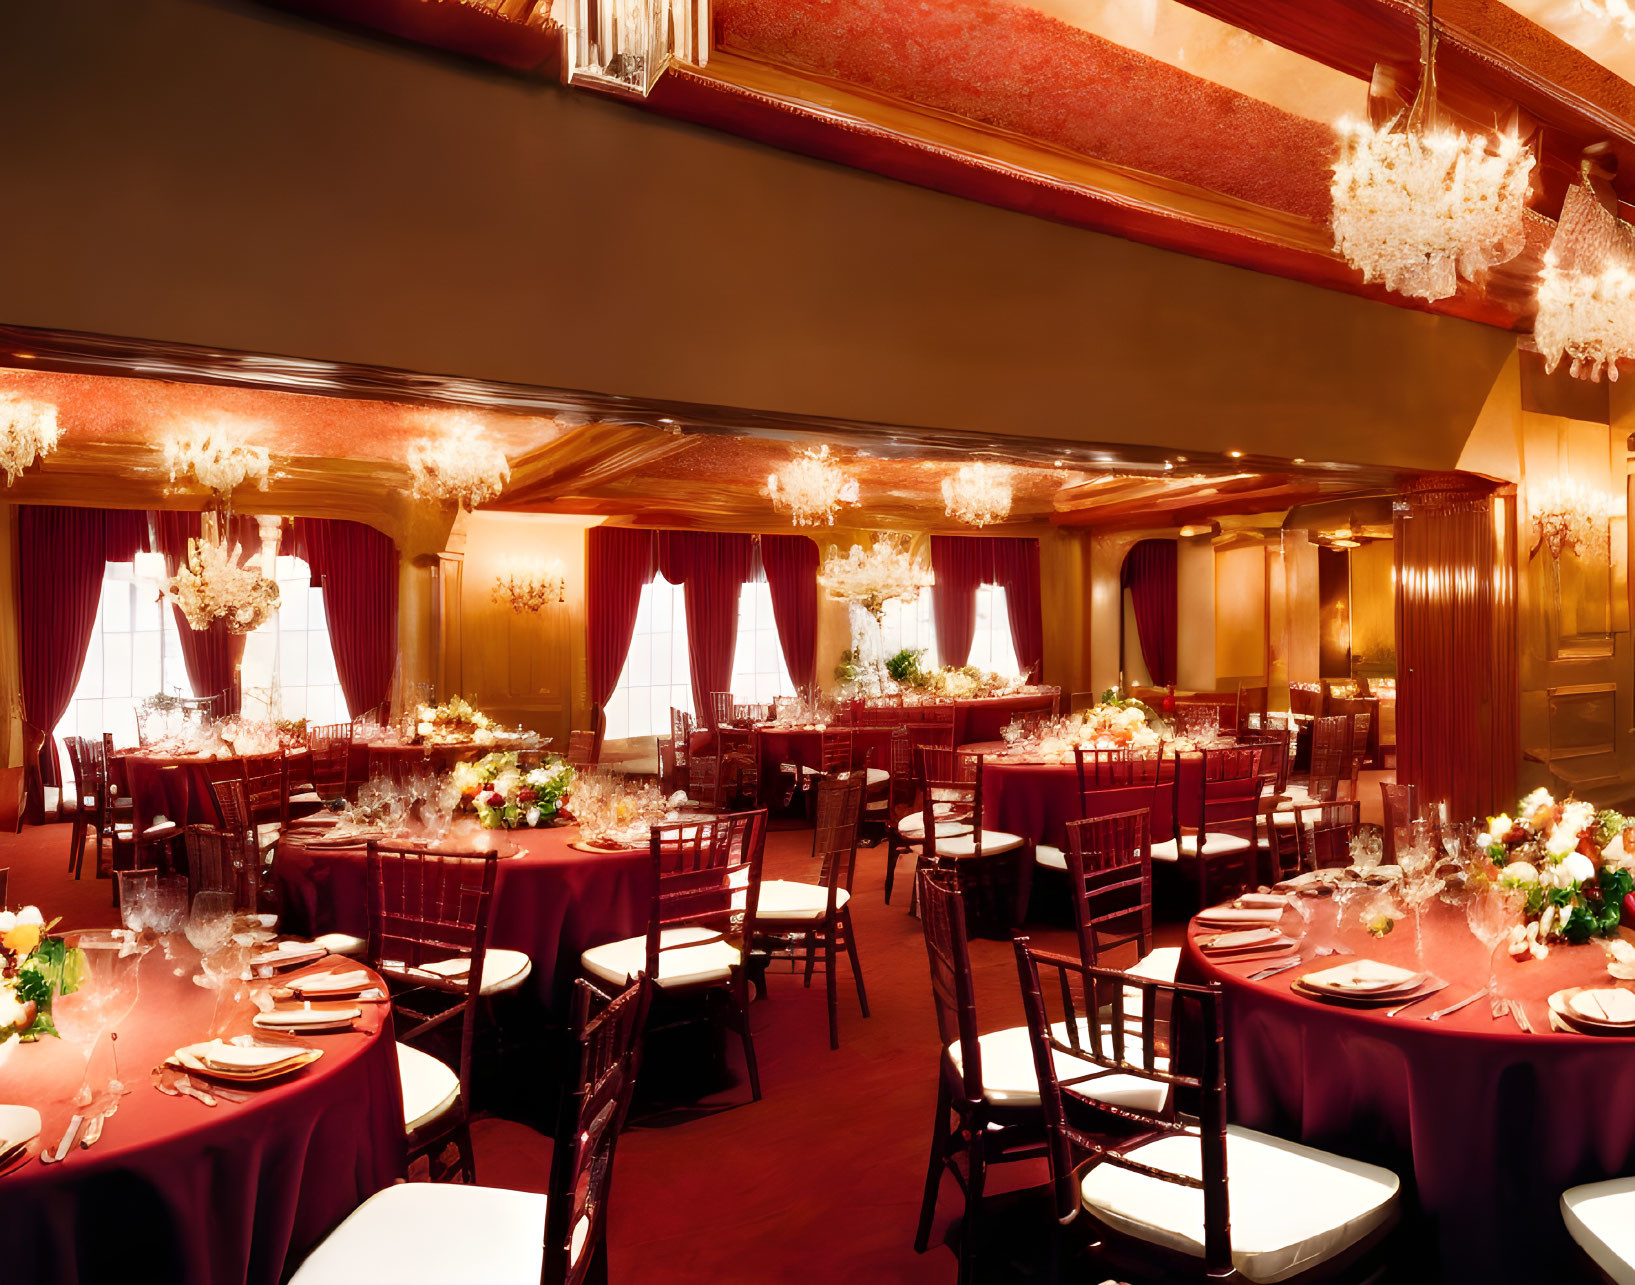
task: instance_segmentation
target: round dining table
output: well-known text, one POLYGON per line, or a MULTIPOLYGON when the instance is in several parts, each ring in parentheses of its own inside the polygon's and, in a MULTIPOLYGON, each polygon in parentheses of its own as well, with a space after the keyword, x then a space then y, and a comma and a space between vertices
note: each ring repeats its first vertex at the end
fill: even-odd
MULTIPOLYGON (((644 933, 650 914, 653 881, 651 857, 647 849, 587 853, 570 846, 581 838, 577 826, 511 830, 507 835, 517 850, 499 859, 490 914, 489 946, 526 952, 533 964, 528 986, 551 1013, 565 1018, 571 1013, 572 983, 579 974, 579 956, 589 947, 644 933)), ((271 872, 280 900, 283 930, 308 936, 336 931, 364 937, 368 930, 366 852, 363 846, 333 846, 295 831, 279 839, 271 872)))
MULTIPOLYGON (((92 1148, 74 1148, 61 1163, 42 1165, 37 1151, 58 1144, 72 1116, 85 1065, 83 1049, 50 1035, 0 1054, 0 1101, 38 1109, 43 1127, 25 1162, 0 1172, 0 1204, 7 1228, 0 1249, 0 1279, 42 1285, 164 1281, 168 1285, 273 1284, 359 1204, 405 1174, 405 1144, 401 1097, 389 1006, 366 1002, 352 1031, 305 1037, 323 1055, 317 1061, 259 1087, 236 1085, 248 1098, 240 1103, 218 1097, 215 1107, 158 1091, 150 1071, 178 1048, 208 1038, 216 995, 192 983, 199 955, 179 939, 172 960, 157 946, 140 962, 137 1004, 116 1029, 120 1078, 129 1088, 92 1148)), ((246 998, 228 1017, 223 1038, 250 1032, 254 1008, 246 998)), ((105 1071, 111 1064, 106 1038, 96 1062, 105 1071)))
MULTIPOLYGON (((1382 938, 1373 938, 1353 915, 1336 939, 1357 956, 1429 972, 1447 987, 1394 1017, 1383 1008, 1346 1007, 1295 994, 1292 980, 1345 958, 1320 958, 1258 981, 1248 977, 1268 961, 1222 962, 1205 956, 1196 922, 1189 929, 1180 980, 1219 982, 1225 995, 1228 1107, 1235 1123, 1392 1168, 1404 1179, 1404 1197, 1420 1213, 1420 1232, 1440 1259, 1443 1280, 1552 1281, 1570 1277, 1571 1248, 1557 1206, 1562 1191, 1577 1184, 1635 1174, 1635 1040, 1551 1031, 1546 1000, 1569 986, 1615 986, 1599 944, 1553 946, 1547 959, 1518 962, 1499 951, 1500 992, 1519 1001, 1534 1033, 1525 1033, 1510 1015, 1494 1016, 1486 997, 1435 1021, 1428 1015, 1483 990, 1488 957, 1459 910, 1436 900, 1423 913, 1424 961, 1418 961, 1411 916, 1382 938)), ((1283 930, 1298 935, 1297 916, 1286 911, 1283 930)))

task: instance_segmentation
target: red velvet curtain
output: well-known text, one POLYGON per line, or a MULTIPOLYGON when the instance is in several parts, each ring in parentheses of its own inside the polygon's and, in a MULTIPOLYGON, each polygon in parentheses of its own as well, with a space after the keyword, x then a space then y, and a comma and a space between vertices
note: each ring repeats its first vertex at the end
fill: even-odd
POLYGON ((586 603, 587 607, 587 680, 598 739, 604 730, 604 707, 614 691, 628 656, 643 586, 651 581, 656 567, 656 543, 654 531, 636 528, 597 526, 588 531, 586 603))
POLYGON ((356 717, 381 705, 390 698, 397 651, 399 569, 397 547, 389 537, 364 523, 335 519, 296 518, 294 528, 295 552, 308 563, 314 582, 322 584, 326 620, 338 676, 351 716, 356 717))
POLYGON ((1042 676, 1043 643, 1041 578, 1038 540, 1024 537, 976 537, 935 535, 931 537, 932 568, 934 573, 933 612, 940 662, 957 667, 968 663, 975 628, 975 593, 981 584, 995 584, 1005 588, 1010 629, 1020 670, 1037 682, 1042 676))
POLYGON ((753 575, 753 542, 749 534, 682 531, 660 531, 657 537, 657 566, 666 580, 683 585, 687 621, 690 673, 696 715, 701 721, 710 718, 712 692, 730 690, 737 631, 741 585, 753 575))
MULTIPOLYGON (((194 630, 178 607, 174 607, 183 659, 190 683, 196 696, 217 698, 215 712, 229 717, 240 712, 242 695, 239 668, 245 645, 245 635, 231 633, 223 620, 214 621, 207 630, 194 630)), ((161 511, 156 514, 157 550, 165 556, 167 575, 174 576, 186 560, 188 540, 200 537, 202 516, 196 512, 161 511)), ((226 537, 230 543, 237 542, 246 558, 259 550, 259 536, 255 517, 243 515, 234 518, 226 537)))
POLYGON ((1177 543, 1168 539, 1148 539, 1137 542, 1126 555, 1121 572, 1121 588, 1129 590, 1143 658, 1153 685, 1163 687, 1176 683, 1178 647, 1178 612, 1177 543))
POLYGON ((142 511, 27 505, 18 507, 19 573, 18 597, 21 693, 24 719, 44 734, 38 783, 30 774, 29 813, 36 818, 43 800, 38 787, 58 780, 54 730, 65 714, 83 668, 96 617, 106 562, 131 560, 144 544, 147 515, 142 511))
POLYGON ((799 690, 808 691, 815 683, 818 551, 816 543, 808 537, 796 535, 761 535, 760 540, 761 560, 768 584, 782 652, 791 679, 799 690))
POLYGON ((1421 807, 1445 800, 1454 818, 1490 815, 1514 804, 1520 747, 1516 637, 1516 554, 1513 493, 1492 494, 1489 485, 1464 477, 1429 476, 1411 485, 1395 519, 1396 612, 1398 683, 1398 781, 1417 785, 1421 807))

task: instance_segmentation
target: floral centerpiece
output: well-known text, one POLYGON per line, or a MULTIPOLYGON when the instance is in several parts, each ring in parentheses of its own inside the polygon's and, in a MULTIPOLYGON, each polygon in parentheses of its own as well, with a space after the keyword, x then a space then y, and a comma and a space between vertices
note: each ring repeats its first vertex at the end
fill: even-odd
POLYGON ((47 923, 37 907, 29 906, 17 911, 0 911, 0 1061, 18 1043, 58 1034, 50 1016, 53 996, 74 991, 78 986, 83 962, 78 950, 69 948, 62 938, 49 935, 57 920, 47 923))
POLYGON ((1157 748, 1161 738, 1153 724, 1157 722, 1157 716, 1146 704, 1138 700, 1120 697, 1116 689, 1108 689, 1097 704, 1076 714, 1081 727, 1073 742, 1087 748, 1157 748))
POLYGON ((1521 800, 1514 818, 1504 814, 1488 818, 1487 827, 1475 840, 1491 864, 1487 877, 1520 891, 1528 939, 1541 945, 1553 941, 1583 943, 1596 936, 1611 937, 1617 934, 1624 897, 1635 887, 1635 824, 1613 810, 1597 810, 1591 803, 1570 799, 1558 802, 1542 787, 1521 800))
POLYGON ((416 708, 415 729, 417 742, 429 744, 450 743, 480 740, 482 734, 492 732, 492 720, 462 697, 456 696, 438 705, 421 704, 416 708))
POLYGON ((544 765, 525 769, 519 766, 516 752, 497 752, 471 763, 457 764, 451 772, 452 782, 459 792, 460 806, 474 810, 482 826, 489 829, 531 827, 553 823, 574 784, 575 772, 564 760, 554 757, 544 765))

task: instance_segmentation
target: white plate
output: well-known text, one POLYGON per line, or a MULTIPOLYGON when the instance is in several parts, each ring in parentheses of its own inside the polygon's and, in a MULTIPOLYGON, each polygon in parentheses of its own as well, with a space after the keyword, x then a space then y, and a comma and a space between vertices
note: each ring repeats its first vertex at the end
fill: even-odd
POLYGON ((1580 991, 1566 1002, 1572 1013, 1584 1019, 1597 1023, 1613 1025, 1635 1025, 1635 993, 1621 988, 1599 988, 1580 991))
POLYGON ((359 969, 335 973, 321 973, 293 979, 288 982, 289 988, 300 993, 311 995, 330 993, 347 993, 367 988, 373 984, 369 974, 359 969))
POLYGON ((1339 965, 1303 976, 1300 980, 1311 989, 1346 994, 1363 994, 1408 988, 1422 981, 1424 974, 1367 959, 1353 959, 1339 965))
POLYGON ((31 1141, 39 1135, 42 1125, 40 1114, 36 1109, 24 1105, 0 1104, 0 1152, 18 1143, 31 1141))

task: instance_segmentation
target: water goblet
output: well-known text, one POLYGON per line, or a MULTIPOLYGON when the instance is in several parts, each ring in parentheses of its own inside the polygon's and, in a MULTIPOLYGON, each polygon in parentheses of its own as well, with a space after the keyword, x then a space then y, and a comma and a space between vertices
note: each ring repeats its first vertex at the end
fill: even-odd
MULTIPOLYGON (((195 894, 185 927, 188 942, 204 957, 209 955, 226 944, 232 934, 233 906, 233 894, 227 891, 207 890, 195 894)), ((193 979, 197 985, 208 985, 201 974, 193 979)))
POLYGON ((123 926, 135 933, 141 934, 150 924, 154 897, 159 881, 158 869, 138 869, 117 872, 119 907, 123 926))
POLYGON ((103 1088, 119 1094, 125 1090, 118 1078, 116 1050, 112 1079, 106 1086, 92 1089, 92 1062, 102 1035, 127 1017, 139 995, 139 965, 145 951, 116 929, 78 933, 72 944, 78 953, 80 975, 77 987, 54 998, 51 1014, 58 1033, 66 1042, 85 1049, 85 1067, 81 1085, 73 1100, 79 1106, 89 1105, 103 1088))
POLYGON ((170 876, 158 879, 153 893, 149 924, 157 935, 167 960, 174 960, 174 936, 184 928, 189 908, 187 882, 183 876, 170 876))
POLYGON ((1467 923, 1472 932, 1487 950, 1488 976, 1485 991, 1491 1006, 1498 1006, 1501 996, 1497 974, 1496 957, 1499 946, 1509 937, 1511 931, 1520 920, 1521 899, 1513 890, 1491 885, 1472 894, 1465 905, 1467 923))

